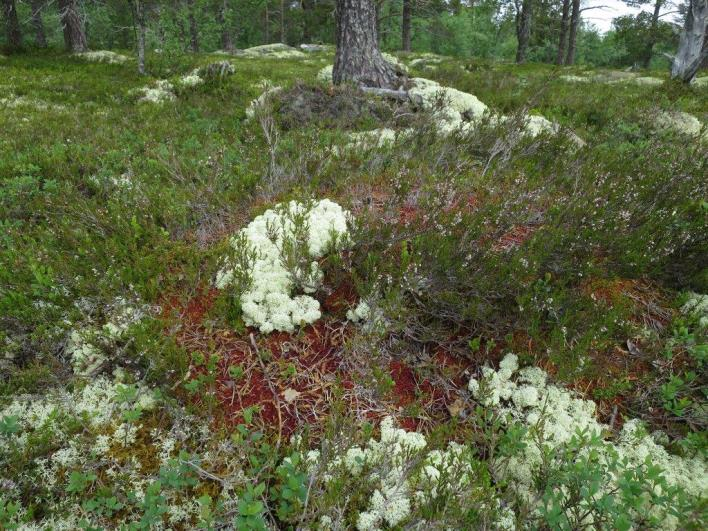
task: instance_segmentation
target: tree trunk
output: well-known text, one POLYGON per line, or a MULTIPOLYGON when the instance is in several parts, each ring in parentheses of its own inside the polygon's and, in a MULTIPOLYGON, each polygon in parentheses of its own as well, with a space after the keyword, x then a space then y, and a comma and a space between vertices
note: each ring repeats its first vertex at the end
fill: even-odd
POLYGON ((68 50, 77 53, 85 52, 88 48, 87 41, 82 18, 79 12, 76 0, 58 0, 58 5, 64 36, 65 43, 68 50))
POLYGON ((532 0, 523 0, 520 9, 517 4, 516 22, 517 44, 516 62, 520 64, 525 62, 530 36, 532 11, 533 7, 532 0))
POLYGON ((3 0, 2 6, 3 10, 3 15, 6 21, 7 41, 8 46, 11 51, 19 50, 22 46, 22 36, 16 8, 15 0, 3 0))
POLYGON ((42 16, 43 0, 31 0, 30 4, 32 13, 31 18, 31 22, 35 32, 36 45, 40 48, 46 48, 48 44, 47 43, 45 31, 42 16))
POLYGON ((695 76, 700 66, 708 57, 708 0, 690 0, 677 54, 674 58, 671 71, 671 77, 689 84, 695 76))
POLYGON ((563 64, 568 42, 569 18, 570 4, 570 0, 563 0, 560 33, 558 49, 556 60, 556 65, 561 65, 563 64))
POLYGON ((412 0, 403 0, 402 13, 402 47, 403 51, 410 52, 411 50, 411 29, 412 7, 412 0))
POLYGON ((268 0, 266 0, 265 5, 265 42, 266 44, 270 43, 270 17, 269 13, 268 0))
POLYGON ((280 43, 286 43, 285 28, 285 0, 281 0, 280 3, 280 43))
POLYGON ((372 87, 391 88, 395 87, 398 76, 393 66, 384 60, 379 50, 376 31, 376 10, 372 0, 337 0, 335 13, 336 21, 336 51, 333 72, 333 81, 335 85, 349 82, 372 87))
POLYGON ((313 7, 313 0, 301 0, 301 7, 303 11, 302 17, 303 21, 302 31, 303 41, 308 44, 311 40, 311 14, 313 7))
POLYGON ((195 10, 195 4, 194 0, 187 0, 188 8, 188 17, 190 37, 190 48, 193 53, 199 53, 199 38, 198 29, 195 10))
POLYGON ((139 74, 144 75, 145 73, 145 48, 146 26, 144 6, 142 0, 134 0, 133 4, 135 21, 137 28, 137 41, 138 63, 138 70, 139 74))
POLYGON ((645 68, 649 68, 653 53, 653 49, 656 43, 660 11, 664 4, 664 0, 656 0, 652 16, 649 37, 647 41, 642 60, 642 66, 645 68))
POLYGON ((217 21, 221 30, 221 45, 223 50, 229 51, 233 51, 234 47, 231 30, 229 13, 228 0, 223 0, 220 5, 216 5, 217 21))
POLYGON ((568 47, 565 63, 567 65, 573 65, 575 60, 577 35, 580 19, 580 0, 572 0, 572 11, 570 25, 568 47))

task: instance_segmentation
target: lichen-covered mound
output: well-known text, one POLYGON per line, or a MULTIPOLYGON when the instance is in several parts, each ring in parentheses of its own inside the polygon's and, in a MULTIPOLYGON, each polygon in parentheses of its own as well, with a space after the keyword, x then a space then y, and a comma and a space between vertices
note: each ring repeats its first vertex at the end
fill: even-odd
POLYGON ((281 204, 257 217, 231 240, 234 255, 217 275, 216 286, 220 289, 231 288, 238 290, 245 325, 257 327, 265 334, 275 330, 291 332, 298 326, 315 322, 321 315, 319 301, 308 295, 315 292, 323 280, 323 273, 317 260, 344 244, 348 237, 347 212, 334 202, 326 199, 309 204, 292 201, 286 204, 281 204))
POLYGON ((101 62, 111 64, 122 64, 128 61, 130 57, 110 51, 104 50, 102 51, 91 51, 74 54, 78 57, 90 62, 101 62))
POLYGON ((396 119, 396 112, 401 106, 396 102, 372 96, 346 84, 334 87, 296 83, 295 85, 284 90, 277 96, 277 107, 276 120, 286 131, 312 125, 322 129, 333 129, 356 130, 371 123, 389 123, 396 119))
MULTIPOLYGON (((700 136, 703 129, 703 124, 693 115, 689 113, 680 111, 663 111, 656 116, 655 123, 658 128, 664 130, 671 130, 681 134, 696 137, 700 136)), ((704 139, 708 139, 708 130, 703 136, 704 139)))
POLYGON ((280 59, 293 58, 304 58, 306 54, 301 51, 282 43, 270 44, 257 46, 238 51, 236 55, 248 58, 276 58, 280 59))

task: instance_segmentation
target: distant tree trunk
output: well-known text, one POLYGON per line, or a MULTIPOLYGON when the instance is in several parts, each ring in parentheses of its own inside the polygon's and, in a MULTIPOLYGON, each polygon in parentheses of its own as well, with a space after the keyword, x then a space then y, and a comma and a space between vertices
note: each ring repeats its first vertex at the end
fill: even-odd
POLYGON ((193 53, 198 53, 200 48, 199 43, 199 35, 195 11, 196 9, 194 0, 187 0, 188 8, 188 16, 190 39, 190 48, 193 53))
POLYGON ((520 64, 525 62, 530 36, 533 5, 533 0, 523 0, 520 7, 517 2, 516 22, 517 44, 516 62, 520 64))
POLYGON ((266 43, 270 43, 270 20, 269 11, 268 0, 266 0, 265 5, 265 41, 266 43))
POLYGON ((664 0, 656 0, 655 3, 651 21, 650 32, 649 37, 647 41, 642 60, 642 66, 645 68, 649 68, 653 53, 653 49, 656 44, 660 11, 664 4, 664 0))
POLYGON ((313 7, 313 0, 301 0, 301 7, 303 11, 303 17, 302 15, 303 22, 302 31, 303 41, 307 43, 311 41, 311 15, 313 7))
POLYGON ((708 0, 690 0, 682 33, 680 39, 678 51, 673 61, 671 72, 671 77, 689 84, 695 76, 702 63, 708 59, 708 0))
POLYGON ((67 49, 75 53, 79 53, 87 51, 88 47, 83 21, 78 9, 77 0, 58 0, 58 5, 64 36, 65 44, 67 49))
POLYGON ((410 52, 411 50, 411 30, 412 8, 412 0, 403 0, 402 13, 402 47, 403 51, 410 52))
POLYGON ((285 0, 280 0, 280 40, 281 44, 286 42, 285 27, 285 0))
POLYGON ((40 48, 47 48, 47 43, 46 36, 42 16, 42 12, 44 1, 42 0, 31 0, 30 4, 32 13, 31 20, 35 33, 36 45, 40 48))
POLYGON ((15 0, 3 0, 2 6, 3 14, 6 22, 7 42, 9 49, 13 51, 21 49, 22 45, 22 35, 16 9, 15 0))
POLYGON ((573 65, 575 60, 576 50, 577 35, 580 19, 580 0, 572 0, 572 11, 570 25, 568 47, 565 63, 567 65, 573 65))
POLYGON ((564 57, 567 49, 569 24, 570 0, 563 0, 560 33, 558 49, 556 60, 556 65, 562 65, 564 61, 564 57))
POLYGON ((216 7, 217 21, 221 30, 221 46, 223 50, 230 51, 234 51, 234 46, 232 38, 232 34, 229 19, 229 0, 222 0, 222 2, 218 3, 216 7))
POLYGON ((385 61, 380 52, 376 32, 376 10, 372 0, 337 0, 335 12, 336 24, 336 51, 333 72, 333 84, 341 84, 347 82, 373 87, 389 88, 395 86, 398 76, 392 65, 385 61))
POLYGON ((145 73, 145 58, 146 24, 144 6, 142 0, 133 0, 132 4, 135 23, 137 27, 137 41, 138 63, 138 70, 139 74, 144 75, 145 73))

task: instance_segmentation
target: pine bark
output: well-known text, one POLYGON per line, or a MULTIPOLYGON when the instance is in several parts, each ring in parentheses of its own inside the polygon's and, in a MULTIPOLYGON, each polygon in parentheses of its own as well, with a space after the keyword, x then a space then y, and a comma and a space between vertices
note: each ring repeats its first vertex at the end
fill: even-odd
POLYGON ((577 39, 577 34, 580 21, 580 0, 572 0, 572 12, 571 16, 569 34, 567 56, 566 54, 565 65, 573 65, 575 60, 577 39))
POLYGON ((672 64, 671 77, 689 84, 695 76, 702 63, 708 59, 708 0, 690 0, 682 33, 680 38, 679 47, 672 64))
POLYGON ((520 7, 517 7, 516 20, 517 45, 516 62, 520 64, 525 62, 530 38, 532 13, 533 7, 533 0, 523 0, 520 7))
POLYGON ((22 35, 16 8, 15 0, 3 0, 2 7, 3 15, 6 24, 7 42, 9 49, 13 51, 21 49, 22 45, 22 35))
POLYGON ((146 71, 145 68, 145 52, 146 30, 146 23, 144 7, 142 0, 134 0, 134 14, 137 27, 138 69, 139 74, 144 75, 146 71))
POLYGON ((33 0, 29 3, 32 11, 31 20, 32 26, 35 32, 35 37, 36 45, 40 48, 45 48, 48 46, 42 15, 43 4, 44 4, 43 0, 33 0))
POLYGON ((563 0, 562 8, 560 34, 558 49, 556 60, 556 65, 563 65, 565 56, 568 43, 569 20, 570 8, 570 0, 563 0))
POLYGON ((337 0, 335 13, 336 21, 336 51, 333 72, 333 84, 339 84, 350 82, 364 86, 386 88, 395 88, 398 76, 393 66, 384 60, 379 50, 376 27, 376 8, 371 0, 337 0))
POLYGON ((83 21, 78 9, 77 0, 58 0, 58 7, 64 35, 64 39, 67 50, 77 53, 85 52, 88 48, 86 36, 83 21))
POLYGON ((412 8, 412 0, 403 0, 402 11, 402 51, 411 52, 411 30, 412 8))

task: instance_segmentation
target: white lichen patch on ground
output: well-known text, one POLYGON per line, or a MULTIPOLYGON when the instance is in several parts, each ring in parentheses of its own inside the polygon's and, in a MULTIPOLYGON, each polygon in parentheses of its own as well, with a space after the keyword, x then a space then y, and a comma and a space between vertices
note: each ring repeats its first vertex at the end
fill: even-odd
POLYGON ((647 76, 639 77, 631 79, 630 82, 638 85, 649 86, 658 86, 663 85, 664 81, 663 79, 647 76))
POLYGON ((135 91, 140 96, 139 101, 149 103, 161 105, 160 104, 174 101, 176 98, 174 91, 174 86, 169 80, 157 80, 154 86, 148 86, 140 88, 135 91))
POLYGON ((321 317, 319 302, 311 296, 319 287, 323 279, 323 273, 317 260, 343 246, 348 239, 347 212, 327 198, 310 204, 293 201, 286 204, 281 204, 257 217, 231 241, 235 254, 218 273, 215 283, 218 289, 235 288, 241 292, 239 297, 245 323, 267 333, 277 330, 291 332, 298 326, 315 322, 321 317))
POLYGON ((199 75, 199 69, 195 69, 189 74, 183 76, 179 78, 178 82, 181 86, 191 88, 203 84, 205 80, 199 75))
MULTIPOLYGON (((189 477, 193 470, 187 463, 191 456, 183 451, 187 442, 200 446, 206 444, 212 434, 208 428, 182 409, 170 428, 153 427, 155 416, 164 405, 159 395, 142 384, 130 383, 122 371, 118 371, 113 379, 98 377, 71 392, 50 390, 45 396, 16 396, 13 401, 0 410, 0 421, 11 428, 0 436, 0 454, 8 456, 23 452, 34 457, 23 481, 32 481, 41 489, 42 502, 48 510, 46 518, 31 516, 25 506, 21 506, 15 515, 4 514, 3 524, 21 523, 20 529, 78 529, 86 526, 89 520, 94 528, 120 527, 111 518, 118 508, 126 508, 119 520, 123 523, 138 522, 143 517, 140 507, 151 502, 157 478, 168 481, 167 477, 178 478, 187 485, 197 482, 189 477), (114 511, 89 511, 65 489, 73 483, 83 485, 82 489, 90 488, 99 477, 111 484, 110 493, 114 511), (127 500, 132 500, 134 505, 127 507, 127 500), (50 436, 50 445, 44 442, 50 436)), ((193 498, 185 498, 179 490, 165 489, 160 494, 160 504, 167 516, 165 522, 167 526, 188 527, 199 516, 200 504, 193 498)), ((1 502, 7 502, 20 499, 18 479, 9 469, 0 470, 1 502)), ((231 494, 225 483, 224 494, 231 494)))
POLYGON ((90 62, 98 62, 112 64, 122 64, 130 60, 129 57, 118 53, 106 50, 102 50, 98 51, 89 51, 75 54, 75 56, 90 62))
POLYGON ((4 108, 13 109, 31 108, 38 111, 59 112, 64 112, 69 110, 67 106, 48 102, 40 99, 23 96, 17 96, 13 94, 10 94, 4 98, 0 98, 0 109, 4 108))
POLYGON ((558 77, 560 80, 571 83, 587 83, 592 81, 589 77, 574 75, 562 75, 558 77))

